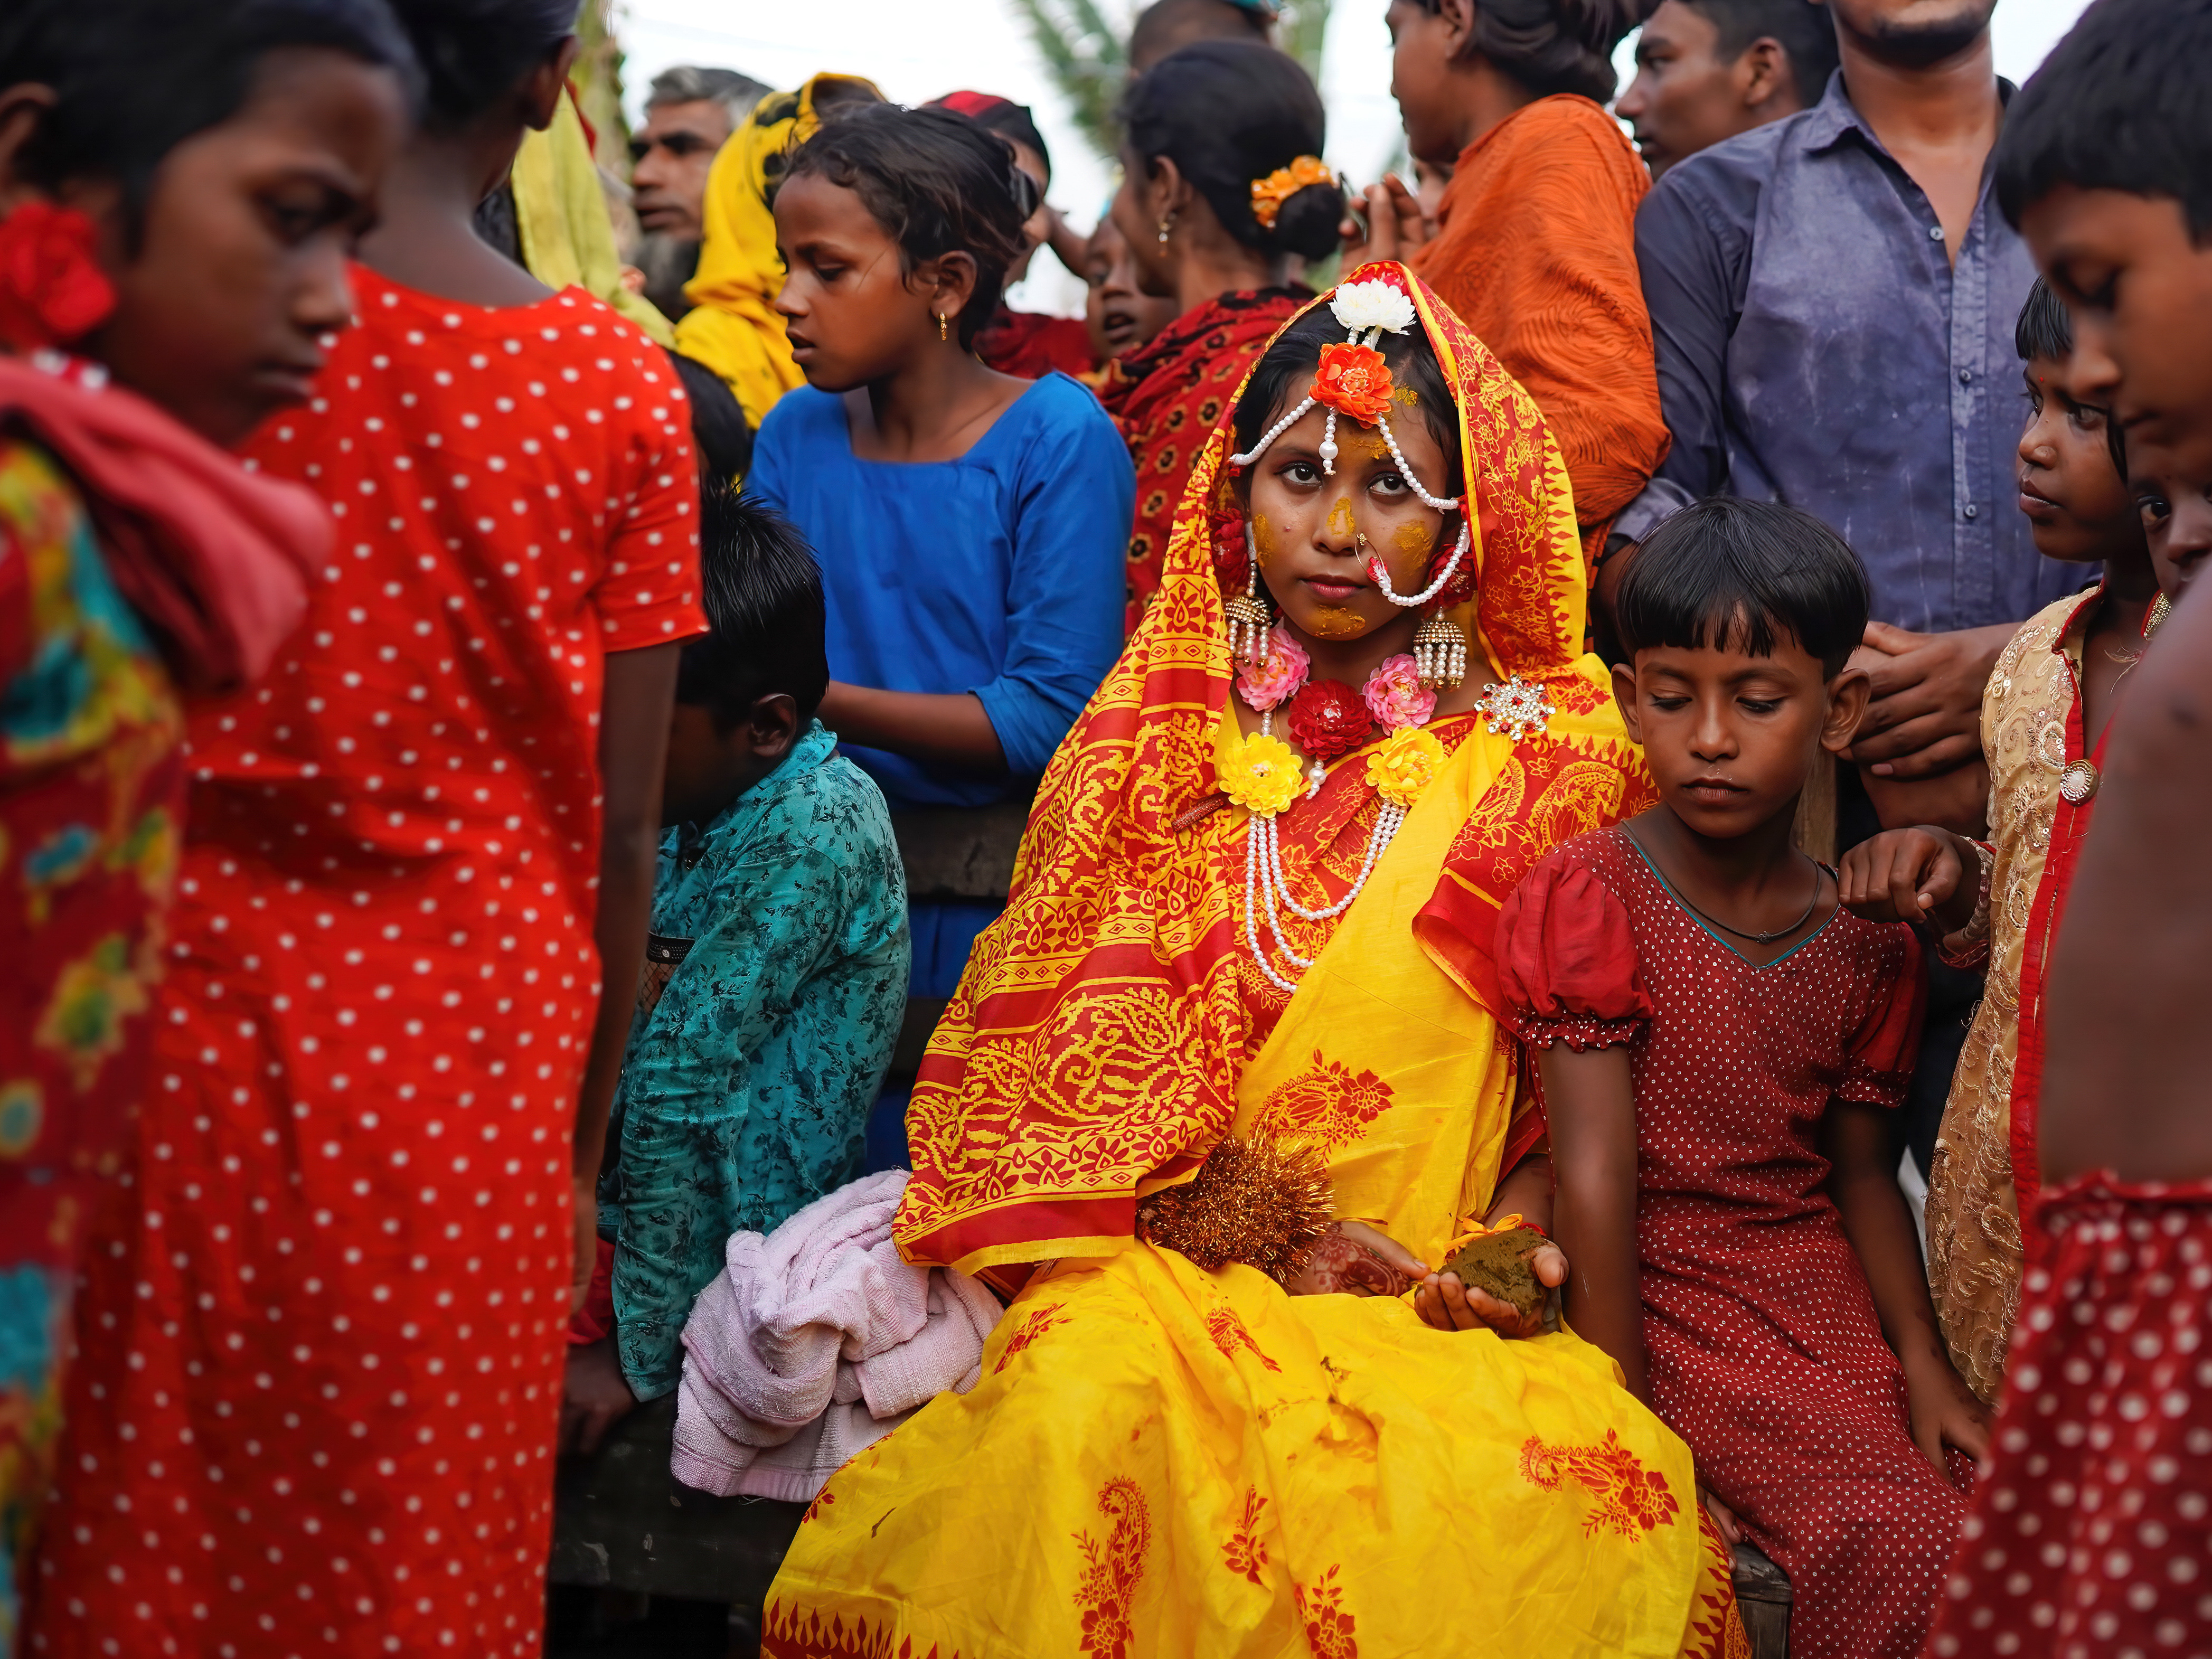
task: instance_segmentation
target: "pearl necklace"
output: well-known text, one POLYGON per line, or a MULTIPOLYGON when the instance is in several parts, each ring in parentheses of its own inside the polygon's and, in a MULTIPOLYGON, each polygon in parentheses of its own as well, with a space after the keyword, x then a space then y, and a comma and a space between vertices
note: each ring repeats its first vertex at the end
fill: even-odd
MULTIPOLYGON (((1275 948, 1301 974, 1313 966, 1313 959, 1302 957, 1287 942, 1280 914, 1283 908, 1310 923, 1331 920, 1344 914, 1358 897, 1376 864, 1406 818, 1407 808, 1385 800, 1370 836, 1360 870, 1346 895, 1334 904, 1317 909, 1304 907, 1292 896, 1283 863, 1277 817, 1255 814, 1249 819, 1245 878, 1245 932, 1255 960, 1270 981, 1286 994, 1294 994, 1299 982, 1278 971, 1260 937, 1258 921, 1262 906, 1275 948)), ((1326 776, 1326 768, 1316 759, 1312 781, 1304 797, 1312 799, 1326 776)), ((1261 736, 1272 736, 1273 708, 1262 711, 1261 736)))

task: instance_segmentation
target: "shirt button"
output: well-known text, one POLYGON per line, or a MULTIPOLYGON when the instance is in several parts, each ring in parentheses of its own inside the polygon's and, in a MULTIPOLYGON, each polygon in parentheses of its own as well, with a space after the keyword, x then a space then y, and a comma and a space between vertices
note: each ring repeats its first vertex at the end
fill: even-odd
POLYGON ((1941 224, 1930 226, 1929 232, 1929 240, 1940 242, 1943 240, 1943 233, 1941 224))
POLYGON ((1972 374, 1971 369, 1962 368, 1958 371, 1958 378, 1960 385, 1970 385, 1972 379, 1972 374))
POLYGON ((1968 504, 1964 509, 1964 516, 1970 520, 1976 519, 1978 515, 1978 507, 1973 504, 1968 504))

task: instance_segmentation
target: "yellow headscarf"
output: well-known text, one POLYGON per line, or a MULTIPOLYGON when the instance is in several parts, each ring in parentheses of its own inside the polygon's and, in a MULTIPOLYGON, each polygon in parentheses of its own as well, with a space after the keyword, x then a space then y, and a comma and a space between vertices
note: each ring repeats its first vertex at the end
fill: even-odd
POLYGON ((974 1271, 1109 1251, 1132 1236, 1138 1199, 1191 1174, 1228 1131, 1306 1085, 1319 1042, 1401 1103, 1355 1149, 1329 1160, 1341 1213, 1376 1218, 1417 1251, 1441 1245, 1455 1215, 1486 1206, 1515 1099, 1510 1044, 1498 1034, 1492 943, 1499 908, 1528 869, 1562 839, 1621 817, 1648 799, 1648 777, 1613 704, 1603 665, 1582 652, 1586 592, 1571 494, 1559 451, 1536 405, 1457 318, 1400 264, 1365 265, 1346 280, 1382 281, 1410 298, 1458 410, 1475 584, 1459 616, 1492 672, 1540 684, 1556 708, 1543 733, 1474 733, 1415 810, 1253 1066, 1247 1068, 1227 814, 1206 814, 1232 674, 1211 514, 1231 447, 1234 398, 1203 447, 1174 526, 1159 595, 1044 775, 1024 840, 1007 912, 981 937, 921 1066, 906 1120, 914 1166, 896 1226, 906 1257, 974 1271))
POLYGON ((732 388, 749 422, 757 427, 782 394, 804 382, 772 302, 785 278, 767 195, 788 150, 818 131, 817 95, 830 84, 862 89, 872 100, 883 97, 874 84, 861 78, 824 73, 811 77, 795 93, 769 94, 724 145, 711 170, 703 210, 703 241, 696 275, 684 290, 696 307, 676 325, 677 349, 710 368, 732 388))
POLYGON ((534 276, 557 290, 573 286, 584 288, 663 346, 672 345, 676 336, 666 319, 649 301, 623 287, 621 260, 597 164, 573 97, 562 96, 548 130, 527 134, 513 168, 512 181, 523 263, 534 276))

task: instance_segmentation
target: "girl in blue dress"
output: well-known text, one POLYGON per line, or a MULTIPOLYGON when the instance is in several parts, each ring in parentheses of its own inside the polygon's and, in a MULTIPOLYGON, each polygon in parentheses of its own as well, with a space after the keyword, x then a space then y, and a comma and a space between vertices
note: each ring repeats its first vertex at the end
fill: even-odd
MULTIPOLYGON (((818 714, 897 810, 1026 803, 1054 749, 1119 653, 1133 477, 1126 447, 1091 392, 1058 372, 1029 382, 991 371, 972 352, 975 336, 998 309, 1006 267, 1021 254, 1036 189, 1004 142, 951 112, 882 106, 854 109, 793 153, 775 201, 779 246, 790 272, 776 304, 808 384, 783 398, 762 426, 749 488, 798 524, 823 565, 831 684, 818 714)), ((975 939, 1003 905, 939 901, 912 907, 915 997, 950 997, 975 939)))

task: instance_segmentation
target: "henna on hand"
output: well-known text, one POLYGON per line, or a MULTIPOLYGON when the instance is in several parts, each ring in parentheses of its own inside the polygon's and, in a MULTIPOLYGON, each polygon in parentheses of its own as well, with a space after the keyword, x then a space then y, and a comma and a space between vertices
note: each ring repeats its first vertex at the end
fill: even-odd
POLYGON ((1305 1255, 1285 1286, 1292 1295, 1335 1294, 1401 1297, 1414 1282, 1381 1255, 1346 1232, 1341 1224, 1334 1224, 1305 1255))

